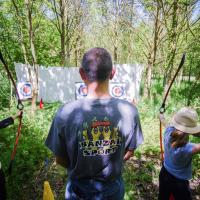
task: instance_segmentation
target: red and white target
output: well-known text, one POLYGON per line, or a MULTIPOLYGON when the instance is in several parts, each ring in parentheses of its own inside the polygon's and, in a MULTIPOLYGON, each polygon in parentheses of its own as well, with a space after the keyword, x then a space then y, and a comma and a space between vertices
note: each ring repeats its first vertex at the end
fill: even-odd
POLYGON ((87 96, 87 85, 86 87, 85 83, 79 82, 80 83, 76 83, 75 87, 76 85, 76 99, 80 99, 86 96, 87 96))
MULTIPOLYGON (((126 90, 125 83, 111 82, 110 81, 109 88, 109 92, 112 97, 123 99, 126 99, 126 90)), ((80 82, 76 83, 75 82, 76 90, 76 99, 85 98, 83 97, 87 96, 87 88, 85 84, 86 83, 80 82)))
POLYGON ((110 91, 112 96, 118 98, 124 97, 123 96, 125 91, 123 87, 123 86, 116 84, 117 85, 112 85, 112 87, 110 91))
POLYGON ((20 99, 22 100, 24 99, 28 99, 32 98, 32 90, 31 83, 27 82, 19 82, 17 85, 17 87, 20 99))

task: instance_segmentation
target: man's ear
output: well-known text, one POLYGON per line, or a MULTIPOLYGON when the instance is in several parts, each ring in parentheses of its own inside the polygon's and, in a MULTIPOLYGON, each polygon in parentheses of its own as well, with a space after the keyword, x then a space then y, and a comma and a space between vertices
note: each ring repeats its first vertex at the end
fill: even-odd
POLYGON ((79 73, 81 77, 81 78, 84 82, 87 78, 87 76, 83 68, 81 66, 79 69, 79 73))
POLYGON ((112 80, 114 76, 115 75, 116 69, 117 68, 113 67, 110 75, 110 80, 112 80))

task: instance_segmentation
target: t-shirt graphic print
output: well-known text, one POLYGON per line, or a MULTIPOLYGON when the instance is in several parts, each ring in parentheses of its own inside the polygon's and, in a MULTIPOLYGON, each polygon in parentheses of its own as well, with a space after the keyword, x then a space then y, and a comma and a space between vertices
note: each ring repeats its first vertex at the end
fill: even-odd
POLYGON ((118 127, 113 127, 113 126, 110 120, 106 117, 105 117, 103 121, 99 120, 95 117, 89 125, 86 121, 83 125, 83 130, 80 137, 82 139, 79 143, 80 148, 82 151, 82 155, 85 156, 107 155, 114 153, 115 153, 119 146, 121 146, 122 139, 119 135, 119 131, 118 127))

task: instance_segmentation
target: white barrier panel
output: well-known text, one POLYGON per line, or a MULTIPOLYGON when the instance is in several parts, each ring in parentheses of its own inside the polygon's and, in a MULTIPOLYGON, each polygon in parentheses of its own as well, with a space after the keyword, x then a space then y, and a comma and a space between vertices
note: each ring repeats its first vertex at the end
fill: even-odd
MULTIPOLYGON (((72 101, 77 98, 76 87, 76 83, 81 83, 82 81, 79 74, 79 68, 75 67, 49 67, 39 66, 38 72, 39 74, 39 89, 38 102, 42 98, 44 102, 57 102, 55 101, 64 102, 72 101)), ((115 87, 111 93, 114 92, 113 94, 117 95, 117 92, 120 97, 120 92, 124 91, 125 93, 121 98, 124 98, 125 95, 128 100, 132 101, 133 99, 137 101, 139 100, 139 92, 142 72, 143 70, 143 66, 138 64, 133 64, 131 65, 125 64, 121 65, 115 65, 116 71, 115 75, 112 81, 110 81, 110 88, 112 88, 114 82, 115 87), (123 87, 116 87, 116 83, 119 84, 123 84, 123 87), (123 88, 123 90, 119 89, 123 88)), ((30 82, 28 72, 27 65, 19 63, 15 63, 15 69, 17 77, 18 82, 30 82)))

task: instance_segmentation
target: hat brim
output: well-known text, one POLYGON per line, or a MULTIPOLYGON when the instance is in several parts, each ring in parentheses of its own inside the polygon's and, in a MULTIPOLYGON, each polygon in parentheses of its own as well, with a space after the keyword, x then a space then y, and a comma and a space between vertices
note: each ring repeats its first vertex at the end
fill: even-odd
POLYGON ((170 124, 172 125, 170 126, 172 126, 178 130, 179 130, 186 133, 191 134, 196 134, 200 132, 200 124, 196 124, 198 125, 195 127, 187 127, 177 123, 175 120, 175 116, 173 116, 173 117, 170 124))

